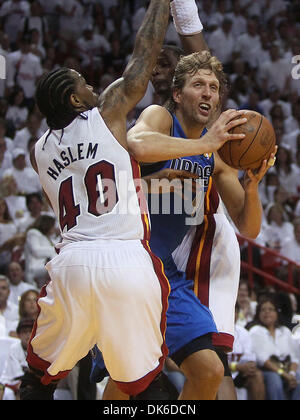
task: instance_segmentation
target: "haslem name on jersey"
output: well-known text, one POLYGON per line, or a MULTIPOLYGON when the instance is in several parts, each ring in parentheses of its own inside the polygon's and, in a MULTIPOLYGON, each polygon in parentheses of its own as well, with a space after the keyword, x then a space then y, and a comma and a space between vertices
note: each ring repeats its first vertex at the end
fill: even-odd
POLYGON ((52 160, 53 166, 49 166, 47 172, 48 175, 55 180, 57 180, 61 172, 70 165, 75 162, 80 160, 89 159, 95 159, 98 147, 98 143, 93 144, 92 142, 87 144, 83 143, 79 143, 71 147, 68 147, 60 153, 59 158, 55 158, 52 160))

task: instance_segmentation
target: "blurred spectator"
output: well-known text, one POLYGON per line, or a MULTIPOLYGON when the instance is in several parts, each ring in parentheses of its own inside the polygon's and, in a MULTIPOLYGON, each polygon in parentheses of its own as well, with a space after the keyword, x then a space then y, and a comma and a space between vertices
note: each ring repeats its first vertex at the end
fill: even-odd
POLYGON ((45 269, 45 264, 56 255, 57 255, 53 244, 50 237, 53 235, 55 228, 55 218, 47 215, 41 215, 27 232, 24 250, 25 258, 25 277, 27 282, 34 284, 34 279, 37 272, 39 275, 41 270, 45 269))
POLYGON ((0 195, 4 198, 8 208, 9 213, 11 217, 14 222, 25 214, 27 210, 26 207, 26 201, 24 196, 18 195, 18 188, 16 182, 14 178, 11 174, 6 174, 8 175, 4 175, 0 181, 0 195))
POLYGON ((285 241, 293 236, 293 226, 291 222, 284 220, 284 212, 282 206, 274 203, 270 203, 265 212, 266 216, 266 223, 263 227, 262 232, 264 244, 270 248, 276 250, 277 252, 281 252, 285 241))
POLYGON ((19 321, 18 306, 9 300, 10 288, 10 284, 8 279, 5 275, 0 275, 0 314, 4 315, 5 321, 5 326, 7 335, 15 336, 15 332, 19 321))
MULTIPOLYGON (((201 20, 208 33, 214 31, 218 26, 217 20, 215 18, 215 6, 214 2, 210 1, 211 2, 204 2, 197 0, 198 8, 200 11, 201 16, 201 20)), ((207 36, 209 39, 209 34, 207 36)))
POLYGON ((7 276, 10 282, 10 291, 9 300, 18 306, 21 295, 26 291, 30 289, 32 289, 32 285, 29 284, 24 282, 24 273, 21 264, 17 262, 11 262, 8 266, 7 276))
POLYGON ((280 186, 280 182, 279 177, 277 173, 273 171, 269 171, 263 179, 261 183, 259 185, 259 191, 262 204, 265 209, 268 204, 275 202, 274 201, 274 193, 279 186, 280 186))
POLYGON ((292 221, 294 217, 293 206, 293 202, 290 198, 290 196, 288 192, 281 186, 280 186, 275 189, 273 196, 275 205, 276 204, 277 204, 281 206, 284 212, 283 214, 285 222, 286 221, 292 221))
POLYGON ((7 336, 6 328, 6 324, 4 316, 3 316, 1 312, 0 315, 0 338, 3 337, 7 336))
POLYGON ((7 150, 7 144, 4 138, 3 137, 2 139, 0 135, 0 179, 2 178, 4 173, 7 169, 11 168, 12 164, 12 157, 10 152, 8 151, 7 150))
POLYGON ((18 307, 19 318, 21 319, 26 318, 30 318, 35 320, 38 314, 38 310, 37 301, 39 294, 37 290, 33 288, 30 289, 26 291, 21 295, 18 307))
POLYGON ((244 328, 248 323, 252 321, 254 317, 256 306, 256 302, 251 300, 250 290, 248 284, 247 280, 241 278, 239 286, 237 299, 238 309, 237 319, 236 320, 236 324, 244 328))
POLYGON ((22 235, 17 235, 17 228, 10 216, 10 215, 6 201, 2 198, 0 198, 0 273, 5 274, 6 272, 7 265, 11 260, 12 252, 15 246, 24 244, 24 239, 22 235))
POLYGON ((34 103, 35 86, 37 81, 43 73, 40 58, 30 52, 30 39, 28 35, 24 35, 20 41, 20 49, 16 51, 12 52, 7 55, 7 87, 12 90, 16 81, 19 86, 23 89, 25 98, 26 105, 29 109, 33 107, 34 103))
POLYGON ((34 324, 34 320, 27 318, 22 318, 18 324, 17 329, 17 336, 20 340, 16 341, 16 343, 12 344, 9 355, 5 362, 4 369, 0 378, 0 383, 5 384, 5 389, 4 394, 2 398, 4 400, 15 400, 19 399, 19 394, 18 392, 21 381, 20 380, 23 375, 28 368, 28 364, 26 360, 27 353, 27 349, 32 330, 34 324))
POLYGON ((296 129, 296 130, 288 132, 288 133, 283 135, 282 138, 282 143, 285 144, 290 147, 291 153, 293 158, 296 162, 297 166, 299 166, 300 167, 299 163, 297 161, 297 156, 298 142, 298 138, 300 138, 300 129, 296 129))
POLYGON ((95 69, 99 68, 102 63, 102 57, 111 51, 110 44, 104 36, 100 34, 96 34, 92 25, 91 24, 84 26, 82 36, 78 39, 77 43, 77 47, 78 55, 81 60, 81 64, 83 68, 92 67, 95 69))
POLYGON ((41 187, 38 176, 32 167, 27 167, 25 157, 26 153, 23 149, 19 148, 15 148, 12 153, 12 157, 13 167, 8 169, 4 172, 3 176, 13 176, 16 182, 18 194, 27 194, 35 192, 41 192, 41 187))
POLYGON ((288 133, 296 131, 296 130, 300 130, 300 97, 296 102, 292 104, 292 113, 285 121, 285 133, 288 133))
POLYGON ((296 309, 295 311, 293 306, 292 299, 292 295, 294 298, 294 295, 286 293, 287 292, 281 291, 277 291, 274 296, 274 299, 278 308, 279 314, 280 323, 288 328, 292 331, 296 324, 293 320, 295 313, 296 315, 296 309))
POLYGON ((13 89, 10 95, 9 100, 9 106, 6 114, 6 118, 10 119, 14 125, 16 130, 20 130, 26 123, 28 116, 28 109, 25 105, 24 98, 24 92, 22 88, 16 85, 13 89))
POLYGON ((274 168, 280 180, 280 184, 287 190, 289 194, 296 196, 298 195, 298 188, 300 185, 300 171, 298 167, 293 163, 292 154, 291 150, 289 146, 282 143, 278 148, 276 164, 274 168))
POLYGON ((281 252, 284 256, 297 263, 299 267, 294 269, 293 276, 294 274, 294 284, 298 289, 300 286, 300 218, 293 219, 293 234, 284 241, 284 245, 281 252))
POLYGON ((249 331, 252 341, 253 350, 256 355, 258 365, 262 368, 265 382, 267 398, 269 400, 284 400, 288 399, 295 400, 300 400, 300 386, 299 379, 297 372, 299 362, 296 353, 291 331, 280 323, 279 313, 275 302, 271 297, 267 297, 258 303, 255 318, 256 325, 252 326, 249 331))
POLYGON ((14 140, 14 144, 15 148, 20 148, 27 152, 28 149, 28 142, 30 138, 34 137, 38 140, 44 133, 44 132, 41 127, 41 118, 35 113, 31 113, 28 117, 27 122, 25 127, 20 130, 17 131, 14 140))
POLYGON ((43 201, 42 196, 41 194, 37 192, 37 193, 26 194, 26 204, 28 211, 23 217, 17 220, 17 225, 19 233, 20 232, 25 232, 29 226, 33 224, 42 213, 43 205, 43 201))
POLYGON ((274 42, 270 48, 270 53, 271 61, 267 61, 262 63, 259 67, 259 72, 261 80, 261 83, 267 91, 273 85, 277 87, 282 94, 286 90, 288 80, 291 76, 290 72, 291 68, 290 62, 286 59, 280 56, 279 48, 274 42))
POLYGON ((211 35, 209 39, 210 39, 210 47, 212 54, 216 55, 221 62, 225 65, 231 64, 232 60, 232 56, 236 40, 234 37, 232 30, 232 22, 229 18, 225 18, 219 28, 214 31, 211 35))
POLYGON ((270 111, 274 105, 278 104, 281 105, 284 117, 285 118, 286 118, 290 115, 291 111, 291 105, 287 102, 284 101, 280 99, 280 91, 277 86, 273 85, 271 85, 268 89, 266 98, 262 100, 260 104, 262 108, 263 112, 264 115, 269 119, 271 119, 270 111))
POLYGON ((266 2, 266 0, 260 0, 259 2, 257 1, 254 2, 250 0, 240 0, 240 4, 243 11, 243 12, 247 14, 247 16, 252 17, 261 16, 262 10, 264 9, 266 2))
POLYGON ((76 0, 61 0, 58 2, 56 2, 56 11, 59 17, 59 34, 61 42, 60 47, 64 53, 75 44, 77 39, 81 36, 83 23, 82 19, 84 11, 80 1, 76 0))
POLYGON ((5 33, 9 36, 10 45, 14 45, 17 40, 18 34, 18 30, 21 26, 23 18, 30 15, 30 6, 27 1, 19 0, 6 0, 2 5, 0 9, 0 16, 5 33))
POLYGON ((258 29, 256 20, 252 19, 247 21, 247 31, 239 36, 235 43, 234 52, 236 56, 240 58, 244 61, 247 62, 250 67, 257 67, 257 61, 259 58, 258 52, 259 52, 261 46, 260 41, 260 37, 258 33, 258 29))
POLYGON ((245 17, 242 13, 241 5, 239 0, 233 0, 232 11, 227 13, 226 16, 228 18, 232 21, 232 34, 235 38, 236 39, 241 34, 246 32, 247 22, 246 18, 245 17))
POLYGON ((45 42, 51 43, 51 38, 49 32, 49 28, 47 19, 43 15, 43 10, 39 1, 32 1, 30 5, 30 14, 26 17, 24 17, 20 26, 21 33, 26 35, 32 33, 32 30, 37 30, 39 37, 39 41, 38 45, 39 47, 45 44, 45 42))
POLYGON ((260 105, 260 98, 259 93, 257 90, 253 89, 250 93, 248 99, 248 101, 241 105, 242 110, 243 109, 247 109, 252 110, 259 113, 263 114, 263 110, 260 105))
POLYGON ((6 126, 7 128, 6 120, 2 118, 0 118, 0 139, 4 139, 4 140, 6 144, 6 150, 9 152, 11 152, 14 146, 12 139, 6 136, 6 126))
MULTIPOLYGON (((263 376, 261 370, 257 368, 256 361, 256 356, 254 352, 253 353, 251 338, 248 330, 235 323, 235 327, 233 351, 228 356, 229 365, 231 369, 234 382, 237 391, 238 399, 259 400, 265 400, 265 389, 263 376), (246 389, 246 395, 242 396, 241 390, 246 389)), ((237 302, 235 309, 235 322, 237 322, 239 316, 240 310, 239 304, 237 302)))

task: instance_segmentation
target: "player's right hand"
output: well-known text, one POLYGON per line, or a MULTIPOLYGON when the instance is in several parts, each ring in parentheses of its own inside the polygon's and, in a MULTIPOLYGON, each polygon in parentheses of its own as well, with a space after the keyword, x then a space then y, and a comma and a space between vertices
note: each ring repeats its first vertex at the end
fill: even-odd
POLYGON ((214 152, 221 148, 226 141, 233 140, 242 140, 245 138, 245 134, 237 134, 229 133, 232 129, 247 122, 247 118, 243 117, 246 111, 242 110, 238 110, 230 109, 223 112, 211 127, 202 139, 207 142, 210 152, 214 152))

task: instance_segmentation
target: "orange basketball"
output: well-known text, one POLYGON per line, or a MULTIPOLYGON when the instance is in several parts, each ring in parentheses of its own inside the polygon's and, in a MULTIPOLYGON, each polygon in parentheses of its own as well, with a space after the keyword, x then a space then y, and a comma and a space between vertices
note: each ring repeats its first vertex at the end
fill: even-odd
POLYGON ((246 117, 248 121, 246 123, 236 127, 230 131, 230 133, 239 134, 243 133, 247 136, 241 140, 232 140, 225 143, 218 151, 219 155, 225 163, 234 168, 242 170, 253 169, 261 168, 260 167, 264 159, 268 159, 276 143, 276 138, 273 126, 272 125, 269 120, 259 113, 251 110, 245 110, 245 116, 243 115, 237 118, 242 118, 246 117))

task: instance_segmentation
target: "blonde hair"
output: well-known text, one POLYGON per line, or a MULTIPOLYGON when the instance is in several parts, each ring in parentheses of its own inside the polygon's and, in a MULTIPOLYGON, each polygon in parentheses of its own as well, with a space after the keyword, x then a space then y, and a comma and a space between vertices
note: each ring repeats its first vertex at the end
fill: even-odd
MULTIPOLYGON (((182 90, 185 84, 187 77, 187 75, 194 76, 199 70, 204 69, 210 70, 214 73, 220 84, 219 92, 220 98, 219 107, 221 107, 223 98, 224 98, 227 92, 228 88, 227 78, 223 70, 223 66, 221 62, 216 57, 211 55, 209 51, 203 51, 201 52, 196 52, 186 56, 182 56, 179 61, 176 67, 174 74, 172 86, 172 93, 175 90, 182 90)), ((172 96, 167 103, 166 107, 170 112, 174 112, 176 108, 176 104, 172 96)))

